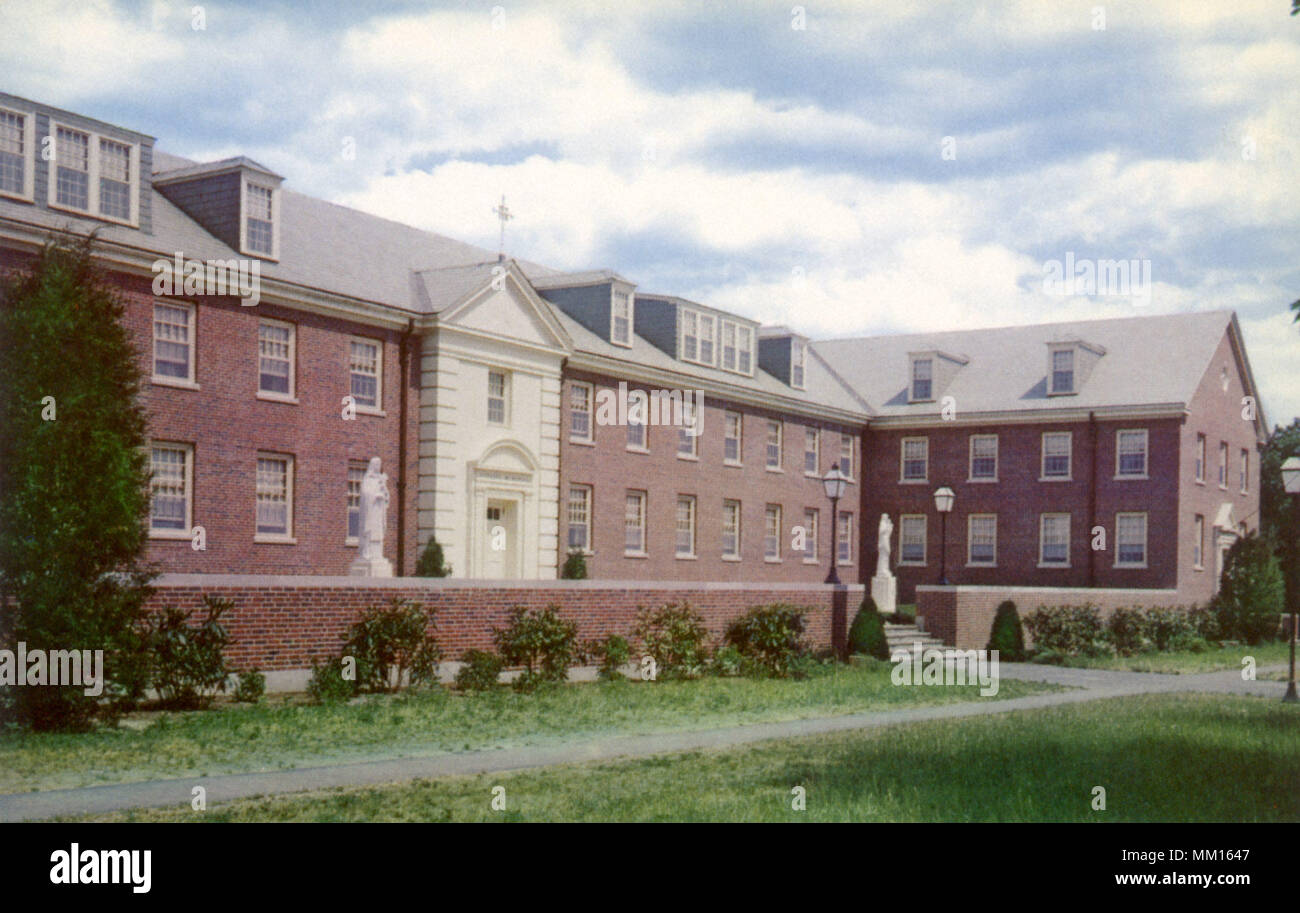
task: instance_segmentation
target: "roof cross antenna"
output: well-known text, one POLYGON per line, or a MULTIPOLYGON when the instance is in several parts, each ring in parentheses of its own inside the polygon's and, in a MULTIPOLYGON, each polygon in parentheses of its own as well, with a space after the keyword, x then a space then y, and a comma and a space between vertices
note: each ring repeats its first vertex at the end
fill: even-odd
POLYGON ((497 215, 501 223, 498 262, 503 262, 505 258, 504 253, 504 241, 506 222, 514 217, 507 207, 504 195, 502 195, 500 205, 493 208, 493 212, 497 215))

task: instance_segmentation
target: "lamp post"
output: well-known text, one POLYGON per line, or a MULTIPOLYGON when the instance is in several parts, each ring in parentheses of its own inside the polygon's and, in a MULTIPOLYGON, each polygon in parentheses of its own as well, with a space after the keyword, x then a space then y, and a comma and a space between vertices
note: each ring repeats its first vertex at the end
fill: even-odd
POLYGON ((848 477, 840 471, 838 463, 833 463, 831 468, 822 480, 825 493, 831 502, 831 562, 829 574, 824 583, 839 585, 841 583, 837 571, 838 532, 837 519, 837 502, 843 495, 848 483, 848 477))
MULTIPOLYGON (((1300 703, 1300 697, 1297 693, 1296 680, 1296 663, 1297 623, 1300 608, 1294 600, 1291 609, 1291 622, 1290 655, 1288 685, 1283 701, 1289 703, 1300 703)), ((1292 456, 1282 463, 1281 472, 1286 493, 1300 499, 1300 457, 1292 456)), ((1295 569, 1287 568, 1293 574, 1295 569)))
POLYGON ((934 492, 935 507, 941 518, 941 560, 939 585, 948 585, 946 574, 946 517, 952 509, 955 499, 955 493, 951 488, 944 486, 934 492))

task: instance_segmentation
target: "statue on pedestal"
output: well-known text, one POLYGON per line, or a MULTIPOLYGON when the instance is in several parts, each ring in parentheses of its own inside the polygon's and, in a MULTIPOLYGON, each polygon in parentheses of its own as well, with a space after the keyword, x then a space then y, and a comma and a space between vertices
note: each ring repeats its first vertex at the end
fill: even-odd
POLYGON ((350 574, 358 576, 393 576, 392 565, 383 555, 383 539, 385 534, 387 510, 390 500, 386 474, 380 472, 381 460, 377 456, 369 461, 367 470, 361 482, 359 495, 360 529, 360 554, 351 565, 350 574))
POLYGON ((877 568, 871 582, 871 593, 878 610, 883 614, 889 615, 895 612, 897 603, 897 581, 890 570, 889 563, 893 525, 888 514, 882 514, 878 529, 877 554, 877 568))
POLYGON ((891 538, 893 530, 892 522, 887 514, 882 514, 878 529, 878 555, 876 571, 876 576, 892 576, 890 569, 891 538))

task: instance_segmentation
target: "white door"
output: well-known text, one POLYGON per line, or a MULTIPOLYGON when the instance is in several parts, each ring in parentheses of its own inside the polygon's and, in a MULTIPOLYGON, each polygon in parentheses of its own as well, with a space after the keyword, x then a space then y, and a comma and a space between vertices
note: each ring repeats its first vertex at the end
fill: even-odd
POLYGON ((518 552, 517 507, 514 501, 490 499, 487 503, 484 527, 486 547, 484 551, 484 577, 490 579, 519 578, 518 552))

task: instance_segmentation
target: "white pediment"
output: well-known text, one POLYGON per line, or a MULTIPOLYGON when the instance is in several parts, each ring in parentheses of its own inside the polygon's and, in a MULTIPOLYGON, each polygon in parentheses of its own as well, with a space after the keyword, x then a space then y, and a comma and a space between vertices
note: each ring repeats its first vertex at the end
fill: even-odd
POLYGON ((1239 527, 1233 511, 1233 505, 1229 502, 1223 502, 1220 507, 1216 516, 1213 528, 1220 530, 1225 530, 1236 533, 1239 527))
POLYGON ((549 305, 527 290, 510 274, 479 291, 443 318, 445 324, 487 334, 499 339, 512 340, 536 346, 564 350, 569 348, 568 341, 553 316, 545 312, 549 305))

